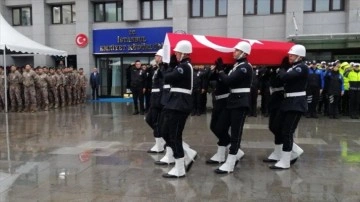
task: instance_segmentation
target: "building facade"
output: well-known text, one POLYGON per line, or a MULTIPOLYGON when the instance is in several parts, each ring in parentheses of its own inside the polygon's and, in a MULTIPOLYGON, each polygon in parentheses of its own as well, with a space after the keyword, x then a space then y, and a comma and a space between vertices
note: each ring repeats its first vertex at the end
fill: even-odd
MULTIPOLYGON (((101 96, 121 96, 126 92, 125 69, 138 58, 144 63, 150 63, 157 48, 161 47, 162 40, 166 32, 174 32, 196 34, 271 40, 290 41, 304 44, 309 51, 308 58, 328 61, 336 59, 356 61, 360 61, 360 0, 354 0, 116 0, 0 0, 0 11, 6 20, 20 32, 32 39, 48 46, 69 52, 68 64, 78 68, 82 67, 88 75, 93 67, 99 67, 101 76, 101 96)), ((26 64, 56 66, 62 58, 55 57, 12 53, 7 59, 8 64, 15 64, 21 66, 26 64)))

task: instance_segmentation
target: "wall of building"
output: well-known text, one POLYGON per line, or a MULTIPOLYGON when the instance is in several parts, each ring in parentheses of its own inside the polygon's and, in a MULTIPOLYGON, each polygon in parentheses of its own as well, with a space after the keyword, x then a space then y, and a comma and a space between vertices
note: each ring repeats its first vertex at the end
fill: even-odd
MULTIPOLYGON (((85 68, 85 72, 89 73, 91 68, 95 65, 95 58, 92 52, 92 30, 99 29, 133 28, 144 27, 157 27, 172 26, 174 31, 183 31, 193 34, 201 34, 234 37, 240 37, 252 39, 287 40, 288 35, 299 34, 316 34, 360 32, 360 0, 346 0, 345 11, 303 13, 304 0, 286 0, 285 9, 285 13, 281 14, 267 15, 262 16, 258 15, 251 16, 247 15, 243 15, 243 0, 228 0, 228 13, 226 17, 197 18, 190 18, 189 10, 189 0, 173 0, 173 18, 161 20, 141 20, 140 7, 140 0, 123 0, 124 22, 106 23, 94 23, 94 9, 92 1, 86 0, 0 0, 0 10, 4 17, 11 23, 12 19, 11 7, 15 7, 32 5, 32 26, 16 26, 15 29, 34 40, 57 49, 65 50, 71 55, 77 55, 77 66, 85 68), (76 24, 56 25, 51 24, 51 4, 64 4, 75 3, 76 17, 76 24), (83 33, 87 35, 89 39, 89 44, 84 48, 78 47, 75 43, 75 38, 78 33, 83 33), (298 29, 296 32, 292 17, 295 16, 298 29)), ((35 65, 54 65, 54 60, 52 57, 35 55, 34 60, 35 65)), ((9 61, 14 62, 13 58, 8 58, 9 61)))

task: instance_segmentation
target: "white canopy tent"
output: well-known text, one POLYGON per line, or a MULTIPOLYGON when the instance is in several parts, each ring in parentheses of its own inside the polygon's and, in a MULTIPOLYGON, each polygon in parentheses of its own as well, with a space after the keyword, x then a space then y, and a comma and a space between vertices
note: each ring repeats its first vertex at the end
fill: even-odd
POLYGON ((7 97, 7 84, 6 61, 6 50, 8 50, 16 52, 36 54, 49 55, 57 56, 61 56, 65 57, 65 65, 67 65, 67 55, 68 55, 66 51, 59 50, 51 48, 34 41, 23 35, 13 28, 3 17, 0 12, 0 50, 3 50, 4 64, 3 64, 5 72, 5 111, 6 113, 8 108, 7 97))

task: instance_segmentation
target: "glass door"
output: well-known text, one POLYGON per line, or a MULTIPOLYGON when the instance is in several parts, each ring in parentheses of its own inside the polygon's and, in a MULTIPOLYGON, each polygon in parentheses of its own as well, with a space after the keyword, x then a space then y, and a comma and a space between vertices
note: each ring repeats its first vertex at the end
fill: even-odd
POLYGON ((100 96, 105 97, 120 97, 122 94, 122 82, 121 61, 120 57, 102 57, 97 59, 97 64, 99 69, 99 73, 101 78, 100 92, 100 96))
POLYGON ((97 65, 101 79, 100 83, 100 93, 99 91, 101 97, 123 97, 127 92, 126 86, 127 82, 126 72, 130 65, 136 61, 136 60, 140 60, 142 64, 149 64, 150 60, 152 60, 154 56, 142 55, 138 56, 133 55, 129 56, 122 56, 124 57, 116 56, 102 56, 97 58, 97 65))

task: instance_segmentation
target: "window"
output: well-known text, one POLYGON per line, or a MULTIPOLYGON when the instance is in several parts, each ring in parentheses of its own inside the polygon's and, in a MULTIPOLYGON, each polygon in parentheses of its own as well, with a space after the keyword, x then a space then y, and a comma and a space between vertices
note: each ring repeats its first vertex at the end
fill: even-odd
POLYGON ((123 2, 121 1, 116 1, 116 2, 96 3, 94 3, 94 18, 95 22, 113 22, 122 21, 123 19, 123 2))
POLYGON ((227 0, 190 0, 190 4, 191 8, 190 9, 191 13, 191 17, 209 17, 222 16, 226 16, 227 14, 227 0))
POLYGON ((173 14, 172 13, 172 0, 142 0, 141 3, 141 18, 145 20, 151 20, 151 19, 155 20, 172 18, 173 14))
POLYGON ((74 23, 76 20, 76 14, 74 5, 59 5, 55 6, 52 6, 52 24, 67 24, 74 23))
POLYGON ((304 12, 317 12, 336 11, 343 11, 344 9, 344 4, 345 0, 304 0, 304 12))
POLYGON ((12 11, 12 21, 14 26, 28 26, 32 24, 31 13, 31 7, 23 7, 21 8, 13 8, 12 11))
POLYGON ((263 15, 276 14, 280 14, 284 13, 285 1, 283 0, 244 0, 244 15, 263 15))

